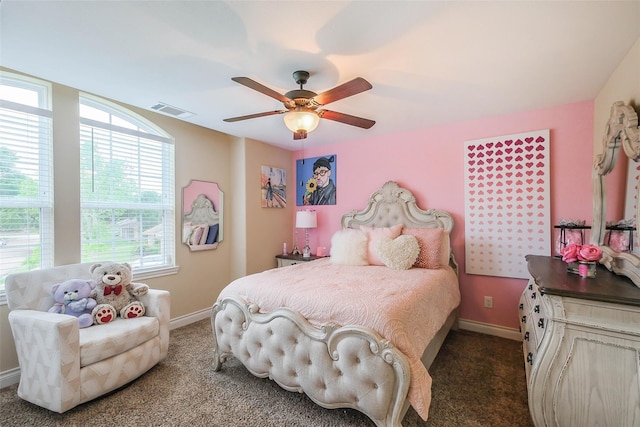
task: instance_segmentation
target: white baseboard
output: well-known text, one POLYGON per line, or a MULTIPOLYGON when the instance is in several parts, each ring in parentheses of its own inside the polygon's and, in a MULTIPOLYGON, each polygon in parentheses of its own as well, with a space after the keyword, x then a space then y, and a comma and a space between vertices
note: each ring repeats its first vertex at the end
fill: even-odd
POLYGON ((210 317, 211 313, 211 308, 207 308, 196 312, 191 313, 187 315, 181 316, 170 320, 170 330, 182 327, 210 317))
POLYGON ((20 378, 20 368, 18 367, 9 370, 0 372, 0 388, 7 387, 18 383, 20 378))
MULTIPOLYGON (((458 326, 461 329, 486 334, 519 341, 523 338, 519 331, 514 329, 462 319, 459 319, 458 326)), ((193 313, 175 318, 170 320, 170 330, 176 329, 204 319, 209 318, 212 309, 208 308, 193 313)), ((20 378, 20 368, 15 368, 6 371, 0 372, 0 388, 7 387, 18 383, 20 378)))
POLYGON ((460 329, 476 332, 518 341, 522 341, 522 335, 519 330, 490 324, 461 319, 459 319, 458 324, 460 329))

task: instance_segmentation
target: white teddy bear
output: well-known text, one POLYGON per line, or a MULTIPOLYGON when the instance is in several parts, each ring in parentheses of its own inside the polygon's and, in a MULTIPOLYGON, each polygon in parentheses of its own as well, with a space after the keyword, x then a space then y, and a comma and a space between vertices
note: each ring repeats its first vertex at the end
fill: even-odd
POLYGON ((111 322, 119 315, 124 319, 134 318, 144 316, 145 308, 143 304, 134 297, 144 295, 148 292, 149 287, 145 284, 131 282, 132 277, 131 266, 127 263, 118 263, 111 262, 100 264, 93 264, 90 269, 95 286, 90 295, 97 301, 96 307, 91 311, 95 324, 102 324, 111 322))

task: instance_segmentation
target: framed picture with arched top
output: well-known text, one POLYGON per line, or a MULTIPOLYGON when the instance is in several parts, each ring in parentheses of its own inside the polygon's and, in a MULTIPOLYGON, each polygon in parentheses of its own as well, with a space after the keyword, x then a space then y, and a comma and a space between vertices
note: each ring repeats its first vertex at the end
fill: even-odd
POLYGON ((217 183, 204 181, 193 180, 183 188, 183 201, 182 242, 188 246, 191 251, 195 251, 215 249, 223 239, 223 208, 224 194, 220 189, 217 183))

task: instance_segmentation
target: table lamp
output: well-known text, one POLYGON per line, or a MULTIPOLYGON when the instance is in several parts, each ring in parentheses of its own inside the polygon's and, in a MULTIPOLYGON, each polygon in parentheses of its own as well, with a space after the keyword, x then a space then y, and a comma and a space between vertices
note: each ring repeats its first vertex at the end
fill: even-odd
POLYGON ((311 251, 309 245, 309 237, 308 230, 317 227, 317 220, 316 211, 311 211, 305 210, 296 212, 296 228, 300 228, 305 229, 305 245, 303 249, 303 257, 306 258, 310 257, 311 251))

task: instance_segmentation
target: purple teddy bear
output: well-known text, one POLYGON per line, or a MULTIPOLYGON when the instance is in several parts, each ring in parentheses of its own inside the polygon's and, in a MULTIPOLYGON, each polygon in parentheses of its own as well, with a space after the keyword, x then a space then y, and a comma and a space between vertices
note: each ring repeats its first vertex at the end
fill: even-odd
POLYGON ((56 284, 52 287, 52 291, 55 303, 47 312, 71 315, 78 318, 79 328, 85 328, 93 325, 93 317, 90 312, 97 304, 95 299, 90 297, 92 289, 91 280, 72 279, 56 284))

